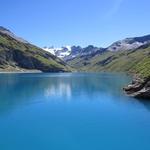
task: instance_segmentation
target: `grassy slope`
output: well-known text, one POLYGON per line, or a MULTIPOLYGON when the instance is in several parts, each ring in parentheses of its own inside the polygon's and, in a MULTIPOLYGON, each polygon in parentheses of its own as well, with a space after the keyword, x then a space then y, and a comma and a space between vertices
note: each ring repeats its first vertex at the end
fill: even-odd
MULTIPOLYGON (((12 66, 15 64, 19 65, 19 61, 21 61, 22 60, 18 60, 18 62, 13 62, 7 58, 6 62, 2 60, 2 56, 4 60, 5 55, 10 55, 11 52, 13 56, 14 54, 14 51, 18 53, 16 54, 20 54, 23 55, 24 58, 29 58, 32 63, 33 60, 33 65, 32 69, 37 69, 38 71, 40 67, 36 66, 36 64, 34 64, 34 61, 38 62, 38 63, 46 69, 43 71, 51 71, 49 70, 58 71, 69 71, 70 69, 70 67, 65 63, 61 60, 50 54, 51 53, 46 52, 39 48, 33 45, 29 44, 22 43, 14 39, 7 35, 0 33, 0 48, 1 60, 5 63, 1 64, 1 68, 5 68, 12 65, 12 66)), ((25 68, 28 69, 30 68, 25 68)), ((27 61, 28 63, 28 60, 27 61)))
POLYGON ((71 65, 77 68, 79 68, 80 71, 84 71, 97 72, 102 71, 121 72, 127 72, 140 74, 142 77, 146 77, 150 76, 150 46, 146 46, 148 47, 137 49, 138 50, 133 50, 121 52, 105 52, 104 54, 95 56, 95 57, 90 58, 86 57, 79 57, 75 59, 68 62, 71 65))

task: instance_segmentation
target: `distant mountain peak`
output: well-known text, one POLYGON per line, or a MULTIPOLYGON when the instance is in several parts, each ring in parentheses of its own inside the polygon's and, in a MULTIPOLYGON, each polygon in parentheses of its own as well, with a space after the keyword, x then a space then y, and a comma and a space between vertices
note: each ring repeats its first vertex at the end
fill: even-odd
POLYGON ((88 46, 84 48, 83 48, 79 46, 65 46, 60 48, 48 47, 50 48, 45 47, 43 48, 44 50, 49 52, 58 57, 66 61, 67 60, 72 59, 79 56, 83 56, 90 55, 100 52, 104 51, 104 48, 99 48, 92 45, 90 45, 88 46))
POLYGON ((64 46, 60 48, 55 48, 52 46, 50 47, 44 47, 43 50, 47 51, 56 56, 60 58, 63 58, 69 55, 70 55, 71 51, 71 46, 64 46))

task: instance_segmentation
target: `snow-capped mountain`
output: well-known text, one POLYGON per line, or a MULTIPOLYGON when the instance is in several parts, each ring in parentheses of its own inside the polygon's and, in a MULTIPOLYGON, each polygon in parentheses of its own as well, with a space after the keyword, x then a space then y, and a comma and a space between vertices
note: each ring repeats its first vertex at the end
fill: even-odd
POLYGON ((50 47, 49 48, 47 47, 42 48, 46 51, 47 51, 56 56, 63 59, 65 57, 71 54, 71 46, 66 46, 64 47, 58 48, 50 47))
POLYGON ((48 48, 49 47, 44 47, 43 49, 60 58, 66 60, 74 58, 79 56, 92 55, 92 54, 102 50, 102 48, 98 48, 93 46, 94 45, 90 45, 88 46, 84 48, 83 48, 79 46, 67 46, 59 48, 50 47, 48 48))

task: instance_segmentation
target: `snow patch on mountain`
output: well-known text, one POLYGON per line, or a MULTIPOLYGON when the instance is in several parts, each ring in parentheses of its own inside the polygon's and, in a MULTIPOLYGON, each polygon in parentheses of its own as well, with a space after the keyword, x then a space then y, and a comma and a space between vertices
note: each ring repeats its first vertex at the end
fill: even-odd
POLYGON ((49 47, 44 47, 43 50, 44 50, 51 53, 52 54, 60 58, 63 58, 71 54, 71 46, 63 46, 65 47, 57 48, 51 47, 47 48, 49 47))

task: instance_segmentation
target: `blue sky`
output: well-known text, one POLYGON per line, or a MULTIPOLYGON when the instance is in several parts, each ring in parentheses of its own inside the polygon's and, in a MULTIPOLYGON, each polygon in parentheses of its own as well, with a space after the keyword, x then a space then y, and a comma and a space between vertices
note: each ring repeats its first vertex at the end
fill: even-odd
POLYGON ((0 25, 8 28, 16 34, 33 43, 41 47, 46 46, 52 46, 59 47, 65 45, 77 45, 86 46, 92 44, 98 46, 107 46, 113 42, 120 39, 127 37, 140 36, 150 34, 150 13, 149 9, 150 5, 150 0, 0 0, 1 9, 0 10, 1 17, 0 18, 0 25))

